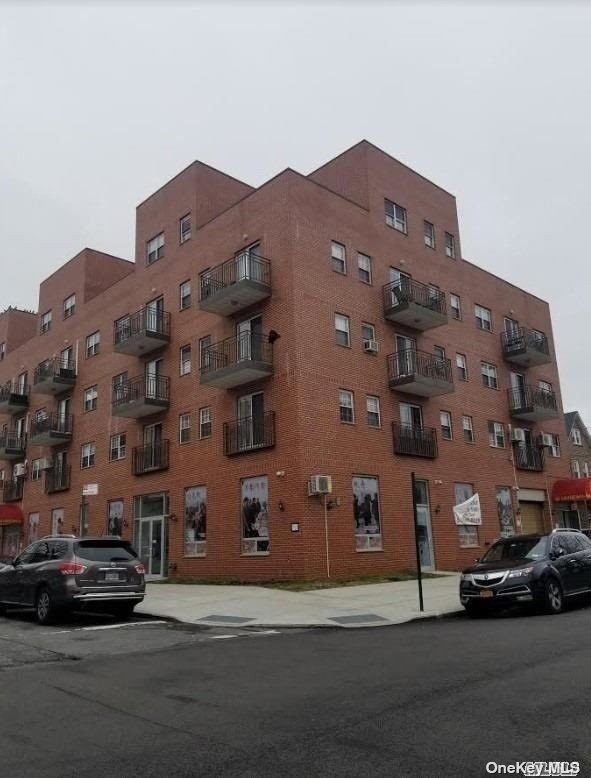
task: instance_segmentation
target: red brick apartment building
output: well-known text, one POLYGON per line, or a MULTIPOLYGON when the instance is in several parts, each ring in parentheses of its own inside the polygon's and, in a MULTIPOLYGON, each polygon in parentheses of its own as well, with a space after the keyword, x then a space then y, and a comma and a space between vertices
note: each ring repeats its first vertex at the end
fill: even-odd
POLYGON ((3 503, 0 507, 2 554, 6 555, 48 532, 117 533, 133 539, 152 576, 236 578, 254 580, 324 576, 329 562, 331 575, 366 574, 414 567, 411 471, 415 473, 423 565, 452 570, 472 561, 498 534, 549 527, 561 511, 551 500, 552 482, 569 474, 569 458, 562 454, 564 420, 548 304, 462 258, 455 197, 364 140, 306 177, 289 168, 256 189, 197 161, 137 206, 135 263, 86 248, 40 284, 38 314, 8 308, 0 317, 3 503), (456 525, 453 506, 479 494, 482 524, 456 525))

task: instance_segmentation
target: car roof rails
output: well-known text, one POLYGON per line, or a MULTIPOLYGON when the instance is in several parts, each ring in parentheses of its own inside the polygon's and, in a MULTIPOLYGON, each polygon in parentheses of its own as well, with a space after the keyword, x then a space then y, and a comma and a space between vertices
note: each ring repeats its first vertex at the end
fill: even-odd
POLYGON ((551 533, 566 532, 580 532, 580 530, 576 528, 557 527, 559 528, 554 528, 551 533))

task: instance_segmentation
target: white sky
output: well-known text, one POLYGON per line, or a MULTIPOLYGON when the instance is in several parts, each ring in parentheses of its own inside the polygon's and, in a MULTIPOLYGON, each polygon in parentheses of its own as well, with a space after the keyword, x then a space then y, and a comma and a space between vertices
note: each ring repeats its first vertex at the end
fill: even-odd
POLYGON ((364 137, 457 195, 464 256, 551 302, 566 411, 578 408, 591 426, 591 363, 586 331, 591 277, 588 242, 591 170, 591 8, 584 3, 395 3, 148 3, 8 4, 0 0, 0 224, 2 239, 0 306, 36 307, 38 282, 86 245, 132 259, 134 206, 193 159, 200 159, 257 186, 288 165, 306 173, 364 137))

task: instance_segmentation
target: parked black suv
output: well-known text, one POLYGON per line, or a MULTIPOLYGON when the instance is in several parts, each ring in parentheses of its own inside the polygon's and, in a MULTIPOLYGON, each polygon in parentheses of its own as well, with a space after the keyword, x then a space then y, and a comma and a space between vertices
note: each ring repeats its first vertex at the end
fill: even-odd
POLYGON ((94 610, 106 610, 122 618, 130 617, 136 604, 142 601, 145 593, 144 567, 131 545, 117 537, 78 537, 58 535, 45 537, 29 546, 7 566, 0 568, 0 613, 9 606, 34 607, 39 624, 47 624, 69 611, 90 606, 94 610))
POLYGON ((548 533, 520 535, 498 540, 490 547, 476 564, 464 570, 461 576, 459 595, 462 604, 470 615, 478 615, 516 603, 533 602, 540 605, 549 613, 559 613, 564 609, 567 598, 591 591, 591 540, 579 531, 570 529, 558 529, 548 533))

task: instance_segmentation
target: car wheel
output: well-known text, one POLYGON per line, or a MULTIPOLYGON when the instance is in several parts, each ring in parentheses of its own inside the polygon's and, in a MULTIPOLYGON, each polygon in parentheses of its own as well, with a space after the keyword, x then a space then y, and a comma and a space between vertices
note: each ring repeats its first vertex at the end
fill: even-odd
POLYGON ((112 607, 111 610, 114 616, 119 619, 127 619, 131 617, 133 613, 136 603, 118 603, 112 607))
POLYGON ((564 596, 561 584, 556 578, 551 577, 546 580, 544 590, 544 607, 547 613, 552 614, 556 614, 561 613, 564 609, 564 596))
POLYGON ((48 588, 42 587, 37 593, 35 604, 35 608, 36 618, 39 624, 46 625, 53 623, 56 615, 56 609, 54 605, 52 596, 48 588))

